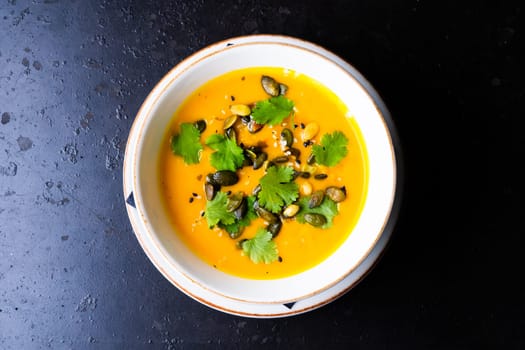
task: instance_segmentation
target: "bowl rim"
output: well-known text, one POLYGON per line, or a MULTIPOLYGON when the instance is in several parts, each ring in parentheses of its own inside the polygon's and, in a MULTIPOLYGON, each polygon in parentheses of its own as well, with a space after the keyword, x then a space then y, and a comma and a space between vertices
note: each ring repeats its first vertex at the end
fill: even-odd
MULTIPOLYGON (((308 52, 324 59, 337 66, 364 91, 372 103, 385 129, 388 140, 393 170, 393 187, 389 198, 388 211, 384 217, 381 227, 375 234, 373 242, 360 257, 356 263, 330 283, 317 288, 313 291, 286 299, 267 301, 256 301, 243 299, 222 293, 196 280, 176 266, 172 266, 185 278, 203 288, 227 298, 244 302, 268 303, 272 304, 277 303, 281 304, 306 298, 318 294, 339 283, 357 269, 362 262, 368 257, 380 238, 391 217, 399 181, 398 157, 394 141, 396 134, 390 115, 379 95, 367 80, 351 65, 331 52, 313 43, 297 38, 280 35, 249 35, 226 39, 202 48, 184 59, 167 72, 149 93, 137 113, 130 131, 130 135, 141 134, 148 118, 141 118, 140 116, 149 116, 151 111, 170 84, 191 67, 211 56, 222 52, 231 46, 266 44, 284 45, 308 52)), ((128 207, 128 215, 132 224, 135 235, 149 259, 164 276, 173 284, 181 290, 195 299, 204 302, 182 286, 177 279, 164 269, 156 254, 149 250, 141 236, 144 233, 137 229, 138 225, 132 220, 128 207)), ((138 153, 136 149, 139 143, 139 136, 135 144, 131 145, 131 137, 128 137, 124 159, 124 169, 126 169, 130 160, 128 156, 131 152, 133 164, 136 164, 138 153)), ((163 259, 169 262, 169 259, 164 256, 165 252, 159 247, 157 242, 153 242, 156 246, 156 253, 161 254, 163 259)), ((134 171, 131 188, 136 189, 137 175, 134 171)), ((125 173, 123 179, 125 192, 128 187, 128 179, 125 173)), ((143 220, 148 218, 136 206, 143 220)), ((148 235, 156 235, 145 226, 148 235)))

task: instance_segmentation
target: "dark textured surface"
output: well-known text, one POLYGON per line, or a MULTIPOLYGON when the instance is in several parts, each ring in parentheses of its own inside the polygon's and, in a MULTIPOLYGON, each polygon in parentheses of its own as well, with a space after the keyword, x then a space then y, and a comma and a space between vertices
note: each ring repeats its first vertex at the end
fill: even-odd
POLYGON ((501 1, 490 7, 480 2, 430 1, 160 1, 0 0, 0 349, 55 349, 237 348, 260 345, 288 348, 454 349, 475 348, 525 348, 525 290, 522 286, 525 219, 523 213, 525 74, 524 10, 518 2, 501 1), (226 315, 210 309, 183 295, 158 273, 140 248, 127 219, 121 182, 124 147, 135 114, 150 89, 174 65, 194 51, 217 40, 250 33, 279 33, 297 36, 325 46, 355 65, 382 94, 398 127, 406 163, 406 187, 401 216, 391 246, 377 268, 353 291, 330 305, 304 315, 278 320, 255 320, 226 315))

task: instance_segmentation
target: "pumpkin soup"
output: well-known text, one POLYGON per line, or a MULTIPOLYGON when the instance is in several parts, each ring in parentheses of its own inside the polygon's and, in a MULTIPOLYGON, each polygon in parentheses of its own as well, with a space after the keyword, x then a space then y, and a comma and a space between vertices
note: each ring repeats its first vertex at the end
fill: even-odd
POLYGON ((275 279, 299 273, 320 263, 336 250, 350 233, 360 214, 366 194, 367 182, 366 150, 358 127, 345 105, 328 89, 307 76, 281 68, 259 67, 233 71, 209 81, 194 92, 177 110, 165 138, 159 159, 161 191, 167 212, 171 219, 177 233, 196 255, 214 267, 226 273, 252 279, 275 279))

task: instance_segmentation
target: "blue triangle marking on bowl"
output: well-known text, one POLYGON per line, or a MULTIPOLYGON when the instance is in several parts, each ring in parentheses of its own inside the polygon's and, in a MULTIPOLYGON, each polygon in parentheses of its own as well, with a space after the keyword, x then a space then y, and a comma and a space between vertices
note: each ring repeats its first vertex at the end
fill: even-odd
POLYGON ((136 205, 135 204, 133 192, 131 192, 127 198, 126 201, 126 203, 135 208, 136 208, 136 205))
POLYGON ((292 309, 296 302, 292 302, 284 304, 283 305, 289 309, 292 309))

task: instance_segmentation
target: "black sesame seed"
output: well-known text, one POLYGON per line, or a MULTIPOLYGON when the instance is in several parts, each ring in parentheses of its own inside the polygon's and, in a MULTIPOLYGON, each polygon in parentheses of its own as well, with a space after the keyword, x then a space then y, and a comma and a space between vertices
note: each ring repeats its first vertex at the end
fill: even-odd
POLYGON ((190 197, 189 199, 189 203, 192 203, 194 201, 194 197, 190 197))
POLYGON ((304 129, 305 129, 305 124, 304 123, 300 123, 301 128, 304 129))
POLYGON ((279 262, 282 262, 283 260, 281 256, 279 256, 278 259, 279 262))
POLYGON ((235 101, 235 96, 232 95, 231 97, 231 101, 235 101))
POLYGON ((199 196, 198 195, 197 193, 193 192, 192 191, 192 196, 195 197, 199 196))

